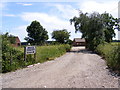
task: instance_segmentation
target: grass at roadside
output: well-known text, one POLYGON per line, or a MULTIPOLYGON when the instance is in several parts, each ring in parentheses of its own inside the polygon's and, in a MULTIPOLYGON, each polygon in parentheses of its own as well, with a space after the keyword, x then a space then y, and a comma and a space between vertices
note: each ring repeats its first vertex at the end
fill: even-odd
POLYGON ((120 43, 118 42, 114 42, 112 43, 108 43, 99 45, 97 48, 97 52, 104 57, 107 63, 107 64, 111 69, 120 71, 120 43))
MULTIPOLYGON (((36 62, 40 62, 41 63, 46 61, 49 60, 53 59, 62 55, 65 53, 67 52, 65 51, 70 51, 71 46, 67 44, 62 44, 60 45, 55 45, 41 46, 36 46, 36 62)), ((20 48, 22 47, 17 47, 16 49, 22 52, 24 52, 24 47, 20 48)))
POLYGON ((65 45, 58 45, 42 46, 36 46, 36 61, 33 56, 34 55, 27 55, 27 58, 25 62, 24 59, 24 48, 22 47, 23 48, 19 47, 15 48, 12 47, 8 50, 2 53, 2 58, 3 56, 2 61, 2 72, 6 73, 7 72, 13 71, 17 69, 25 67, 29 65, 34 64, 39 62, 42 63, 44 62, 52 59, 53 61, 53 59, 62 55, 66 53, 66 51, 69 51, 71 47, 69 47, 71 46, 67 44, 65 45))
POLYGON ((65 52, 70 50, 70 45, 53 45, 51 46, 39 46, 36 48, 37 52, 36 59, 37 62, 41 62, 41 63, 46 61, 48 60, 55 59, 53 58, 58 57, 64 54, 65 53, 67 53, 65 52))

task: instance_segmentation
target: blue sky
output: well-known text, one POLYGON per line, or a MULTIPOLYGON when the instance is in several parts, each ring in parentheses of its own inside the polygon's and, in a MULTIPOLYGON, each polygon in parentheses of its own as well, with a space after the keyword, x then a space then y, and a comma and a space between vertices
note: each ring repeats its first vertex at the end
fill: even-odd
MULTIPOLYGON (((30 25, 31 22, 35 20, 39 21, 42 26, 48 31, 49 39, 49 40, 53 40, 51 39, 51 35, 52 31, 60 29, 67 29, 70 33, 71 31, 71 35, 70 39, 76 38, 77 37, 81 37, 81 33, 75 33, 75 30, 73 25, 70 25, 69 19, 73 18, 74 16, 78 16, 78 9, 83 10, 81 11, 91 13, 95 11, 102 13, 106 11, 110 13, 115 17, 118 17, 118 0, 106 0, 102 1, 98 0, 87 0, 76 2, 70 1, 72 2, 64 2, 66 1, 58 2, 32 2, 19 2, 19 0, 16 1, 18 2, 14 2, 14 0, 13 1, 13 2, 8 1, 1 3, 0 2, 0 7, 2 10, 2 25, 0 25, 1 28, 2 26, 2 33, 8 32, 13 35, 18 36, 19 36, 21 41, 24 41, 25 36, 27 36, 27 34, 26 29, 28 25, 30 25)), ((118 36, 117 34, 116 39, 118 36)))

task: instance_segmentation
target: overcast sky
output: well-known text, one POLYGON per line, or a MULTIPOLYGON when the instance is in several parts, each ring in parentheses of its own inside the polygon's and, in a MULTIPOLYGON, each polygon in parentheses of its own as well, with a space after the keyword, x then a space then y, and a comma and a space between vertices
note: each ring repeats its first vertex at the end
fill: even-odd
MULTIPOLYGON (((42 26, 48 31, 49 39, 49 40, 53 40, 51 39, 51 35, 52 31, 60 29, 67 29, 69 33, 70 32, 71 32, 71 36, 70 39, 77 38, 81 37, 81 33, 77 33, 76 35, 75 31, 74 26, 69 24, 71 23, 68 21, 75 16, 78 16, 78 9, 84 11, 82 12, 86 12, 91 13, 95 11, 100 13, 104 13, 105 11, 111 14, 115 17, 117 18, 118 16, 118 0, 103 0, 105 1, 97 0, 82 0, 78 2, 77 0, 66 0, 68 1, 60 0, 55 0, 57 1, 52 0, 48 2, 29 0, 29 2, 24 2, 24 0, 22 2, 18 2, 21 0, 14 1, 16 0, 7 1, 3 0, 5 1, 2 3, 0 3, 0 7, 2 10, 2 19, 1 21, 0 19, 0 23, 2 22, 2 27, 1 24, 0 26, 2 29, 2 33, 8 32, 13 35, 18 36, 19 36, 21 41, 24 41, 25 36, 27 36, 26 28, 31 22, 35 20, 39 21, 42 26), (68 2, 69 1, 71 2, 68 2), (76 2, 73 2, 74 1, 76 2)), ((118 37, 117 35, 116 37, 118 37)))

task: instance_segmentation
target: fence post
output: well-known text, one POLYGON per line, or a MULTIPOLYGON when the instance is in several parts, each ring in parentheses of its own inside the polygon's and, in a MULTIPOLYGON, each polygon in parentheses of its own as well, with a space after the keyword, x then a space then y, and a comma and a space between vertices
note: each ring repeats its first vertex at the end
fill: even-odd
POLYGON ((26 47, 24 47, 24 61, 26 61, 26 47))
POLYGON ((36 53, 35 51, 34 58, 36 62, 36 53))

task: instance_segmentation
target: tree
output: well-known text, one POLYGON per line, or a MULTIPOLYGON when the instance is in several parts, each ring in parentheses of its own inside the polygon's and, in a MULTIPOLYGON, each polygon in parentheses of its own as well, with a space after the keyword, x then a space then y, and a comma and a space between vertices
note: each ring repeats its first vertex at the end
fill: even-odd
POLYGON ((117 19, 113 18, 113 16, 108 13, 104 12, 106 13, 101 14, 101 15, 103 22, 103 27, 104 25, 103 29, 105 36, 105 41, 107 42, 111 42, 113 37, 115 37, 114 28, 114 26, 118 27, 117 18, 115 18, 117 19))
POLYGON ((47 39, 48 41, 48 35, 47 34, 48 32, 42 27, 38 21, 34 21, 29 25, 31 26, 28 26, 26 30, 28 33, 28 37, 25 37, 25 40, 29 43, 33 44, 34 45, 39 45, 43 44, 47 39))
POLYGON ((10 42, 8 33, 3 34, 1 35, 2 43, 2 53, 3 53, 9 50, 8 48, 11 47, 11 43, 10 42))
POLYGON ((7 33, 1 35, 3 44, 5 42, 9 42, 9 44, 15 44, 16 42, 15 36, 13 35, 9 35, 8 31, 7 33))
POLYGON ((88 13, 82 13, 80 10, 79 15, 80 13, 79 17, 75 17, 72 19, 70 19, 71 24, 74 23, 76 33, 78 31, 80 31, 82 34, 82 38, 85 38, 87 43, 87 46, 86 47, 91 50, 95 50, 96 47, 100 44, 106 42, 104 41, 109 42, 111 42, 113 37, 115 36, 114 30, 113 28, 115 25, 116 20, 108 13, 104 12, 106 13, 100 14, 95 12, 91 14, 88 15, 88 13))
POLYGON ((13 35, 9 35, 9 37, 8 38, 11 44, 15 44, 16 42, 16 37, 13 35))
POLYGON ((64 29, 62 30, 57 30, 52 32, 52 38, 56 40, 57 42, 62 43, 67 43, 69 40, 70 34, 71 33, 66 31, 68 30, 64 29))

